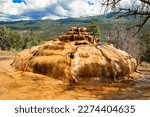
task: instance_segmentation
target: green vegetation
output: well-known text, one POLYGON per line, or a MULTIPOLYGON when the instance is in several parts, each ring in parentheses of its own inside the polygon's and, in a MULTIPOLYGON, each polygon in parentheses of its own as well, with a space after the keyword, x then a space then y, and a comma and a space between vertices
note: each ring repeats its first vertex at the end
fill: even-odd
POLYGON ((0 56, 14 56, 19 52, 15 51, 1 51, 0 49, 0 56))
POLYGON ((88 28, 92 35, 98 38, 100 38, 101 35, 100 28, 97 24, 96 22, 92 22, 92 24, 91 22, 88 28))
POLYGON ((33 30, 29 31, 30 32, 23 33, 20 31, 16 31, 11 29, 4 26, 0 28, 0 49, 3 50, 14 50, 18 51, 32 46, 37 44, 33 30))
MULTIPOLYGON (((137 19, 123 19, 125 18, 119 19, 115 19, 112 14, 107 14, 109 15, 103 15, 88 17, 72 18, 56 20, 47 20, 25 21, 7 22, 0 22, 0 27, 4 25, 7 27, 13 29, 11 30, 23 31, 21 32, 26 32, 32 29, 36 34, 37 38, 36 39, 40 41, 43 40, 48 41, 46 40, 50 40, 62 34, 65 34, 70 27, 75 26, 79 27, 83 26, 85 27, 89 27, 89 26, 92 22, 96 22, 96 23, 100 28, 101 34, 105 36, 105 33, 108 31, 112 30, 112 28, 114 25, 123 26, 121 25, 129 26, 129 27, 139 23, 137 19)), ((146 28, 142 30, 147 30, 150 26, 150 21, 143 27, 146 28)))
POLYGON ((27 21, 5 22, 0 22, 0 49, 3 50, 13 50, 17 51, 37 45, 43 42, 43 41, 47 41, 52 39, 58 36, 66 33, 69 28, 74 26, 79 27, 88 27, 91 32, 93 32, 93 35, 99 38, 100 38, 101 42, 108 42, 113 43, 116 47, 128 52, 129 53, 133 56, 137 58, 141 58, 141 60, 150 62, 150 54, 149 49, 150 51, 150 45, 148 44, 150 39, 149 26, 150 28, 150 21, 147 22, 144 26, 140 32, 136 37, 132 37, 135 32, 136 31, 127 30, 127 27, 130 27, 135 25, 139 23, 137 19, 132 18, 128 18, 114 19, 114 17, 111 13, 106 15, 94 16, 90 17, 70 18, 66 19, 54 20, 47 20, 27 21))
POLYGON ((150 31, 145 31, 147 32, 143 33, 140 39, 141 48, 141 52, 142 50, 143 52, 141 55, 141 59, 142 61, 146 61, 150 63, 150 31))

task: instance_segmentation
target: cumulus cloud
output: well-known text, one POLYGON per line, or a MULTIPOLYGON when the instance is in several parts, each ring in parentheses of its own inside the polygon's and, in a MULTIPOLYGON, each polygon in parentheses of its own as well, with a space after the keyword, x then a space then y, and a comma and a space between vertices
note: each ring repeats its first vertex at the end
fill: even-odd
POLYGON ((0 0, 0 19, 1 21, 14 20, 26 20, 33 19, 31 20, 38 19, 57 19, 71 17, 78 17, 83 16, 81 17, 87 16, 91 16, 98 15, 104 12, 100 11, 101 4, 100 3, 101 0, 21 0, 26 2, 17 3, 11 2, 14 0, 0 0))

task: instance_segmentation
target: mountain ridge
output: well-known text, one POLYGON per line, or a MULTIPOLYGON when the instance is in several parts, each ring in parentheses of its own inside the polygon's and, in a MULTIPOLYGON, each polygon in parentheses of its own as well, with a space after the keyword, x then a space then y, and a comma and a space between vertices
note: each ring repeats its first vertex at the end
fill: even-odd
POLYGON ((3 24, 14 24, 18 23, 31 22, 35 22, 33 23, 38 22, 48 22, 46 21, 53 22, 65 22, 63 23, 68 22, 77 22, 75 21, 88 23, 92 21, 94 21, 105 20, 103 19, 110 20, 115 19, 115 14, 116 16, 117 12, 111 12, 109 13, 100 15, 92 16, 83 17, 73 18, 58 19, 56 20, 49 19, 41 20, 25 20, 11 21, 0 21, 0 25, 3 24))

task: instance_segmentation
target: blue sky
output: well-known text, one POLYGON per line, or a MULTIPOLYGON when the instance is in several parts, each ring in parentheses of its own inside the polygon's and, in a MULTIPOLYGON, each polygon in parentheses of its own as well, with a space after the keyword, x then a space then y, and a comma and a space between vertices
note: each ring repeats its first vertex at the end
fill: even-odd
MULTIPOLYGON (((78 17, 93 16, 98 15, 103 13, 103 11, 101 11, 101 1, 103 0, 0 0, 0 21, 7 21, 26 20, 36 20, 53 19, 57 19, 73 17, 78 17)), ((128 0, 122 0, 125 2, 122 4, 126 4, 128 0)))
POLYGON ((25 0, 13 0, 14 3, 20 3, 24 1, 25 0))

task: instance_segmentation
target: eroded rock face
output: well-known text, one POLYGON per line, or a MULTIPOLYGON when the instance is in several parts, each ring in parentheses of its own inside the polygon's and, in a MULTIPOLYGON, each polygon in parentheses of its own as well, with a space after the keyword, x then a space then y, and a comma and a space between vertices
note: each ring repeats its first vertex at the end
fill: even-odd
POLYGON ((118 49, 117 49, 110 44, 100 44, 99 40, 90 35, 86 28, 80 28, 72 27, 67 33, 67 34, 59 36, 58 38, 52 40, 38 46, 32 47, 34 48, 24 50, 18 54, 16 55, 15 59, 12 64, 12 66, 18 70, 32 72, 45 75, 55 77, 53 78, 59 79, 70 82, 73 81, 77 82, 85 78, 96 78, 99 80, 104 80, 108 79, 111 80, 118 79, 122 77, 130 74, 136 70, 137 63, 135 59, 127 53, 118 49))

